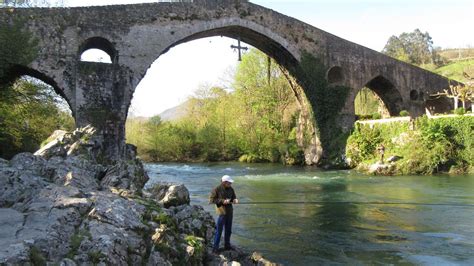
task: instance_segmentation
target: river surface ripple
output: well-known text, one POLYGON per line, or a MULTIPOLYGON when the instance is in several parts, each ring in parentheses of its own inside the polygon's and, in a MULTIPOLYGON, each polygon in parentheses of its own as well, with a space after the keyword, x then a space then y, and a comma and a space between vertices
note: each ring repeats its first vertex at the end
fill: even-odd
POLYGON ((208 204, 208 196, 211 189, 219 184, 220 177, 226 173, 235 179, 234 187, 240 202, 286 202, 281 204, 242 204, 234 207, 234 221, 232 242, 248 251, 259 251, 270 260, 288 265, 348 264, 355 265, 383 265, 387 264, 420 265, 474 265, 474 176, 409 176, 387 177, 365 176, 352 171, 323 171, 312 168, 298 167, 287 167, 276 164, 244 164, 236 163, 190 164, 165 163, 161 164, 147 164, 146 168, 150 176, 149 186, 158 181, 166 181, 184 183, 191 193, 191 203, 201 205, 215 216, 214 207, 208 204), (428 205, 415 205, 402 203, 422 203, 428 205), (307 202, 307 204, 294 204, 290 202, 307 202), (375 204, 383 202, 391 204, 375 204))

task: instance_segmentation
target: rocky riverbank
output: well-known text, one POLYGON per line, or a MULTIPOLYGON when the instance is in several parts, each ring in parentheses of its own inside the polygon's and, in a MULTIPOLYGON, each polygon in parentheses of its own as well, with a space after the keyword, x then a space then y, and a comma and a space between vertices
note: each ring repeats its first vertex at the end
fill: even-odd
POLYGON ((0 159, 0 265, 44 265, 48 264, 73 265, 255 265, 271 264, 256 254, 251 256, 239 249, 223 252, 218 255, 213 255, 210 248, 215 224, 212 216, 199 206, 189 205, 189 193, 183 185, 167 184, 159 184, 147 191, 141 190, 148 179, 142 164, 136 157, 133 147, 129 147, 126 160, 107 164, 101 163, 99 150, 101 143, 93 128, 87 127, 70 133, 58 132, 53 140, 35 154, 27 153, 18 154, 10 161, 0 159))

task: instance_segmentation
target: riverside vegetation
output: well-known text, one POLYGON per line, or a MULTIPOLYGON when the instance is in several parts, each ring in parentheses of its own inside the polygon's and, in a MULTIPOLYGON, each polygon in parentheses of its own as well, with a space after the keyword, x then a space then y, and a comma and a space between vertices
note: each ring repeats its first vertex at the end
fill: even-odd
POLYGON ((297 124, 300 108, 283 70, 272 60, 257 50, 252 50, 244 56, 236 72, 233 87, 236 89, 232 92, 224 88, 215 87, 203 88, 197 91, 194 97, 188 100, 185 107, 185 115, 177 121, 162 121, 158 115, 145 121, 131 118, 127 122, 127 142, 137 145, 139 155, 147 161, 214 161, 237 160, 248 162, 285 162, 291 164, 302 164, 304 159, 303 150, 297 145, 297 124))
POLYGON ((347 141, 346 154, 350 165, 364 171, 369 171, 370 165, 380 160, 380 156, 376 149, 382 144, 385 148, 385 158, 396 156, 388 166, 379 171, 380 174, 431 174, 439 172, 466 173, 474 173, 474 132, 474 116, 461 116, 430 119, 425 116, 411 122, 395 122, 369 125, 357 123, 353 132, 347 141))

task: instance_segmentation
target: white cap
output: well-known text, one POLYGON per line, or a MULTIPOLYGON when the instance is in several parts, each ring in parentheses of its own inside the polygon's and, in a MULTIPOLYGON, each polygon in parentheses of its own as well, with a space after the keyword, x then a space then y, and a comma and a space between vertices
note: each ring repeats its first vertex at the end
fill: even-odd
POLYGON ((228 175, 224 175, 223 177, 222 175, 221 181, 224 182, 228 182, 232 183, 235 181, 228 175))

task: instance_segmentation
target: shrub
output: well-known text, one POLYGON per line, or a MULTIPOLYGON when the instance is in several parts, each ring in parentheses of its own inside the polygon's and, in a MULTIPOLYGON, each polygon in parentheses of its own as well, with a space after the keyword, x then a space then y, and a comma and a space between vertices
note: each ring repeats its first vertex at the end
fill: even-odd
POLYGON ((458 115, 462 115, 466 114, 466 110, 462 107, 457 109, 456 109, 452 112, 454 112, 454 114, 458 115))
POLYGON ((354 131, 348 139, 347 143, 346 152, 346 156, 351 159, 351 164, 358 164, 363 161, 373 159, 374 157, 374 152, 376 148, 382 141, 381 134, 380 130, 376 127, 372 128, 366 125, 356 124, 354 131))
POLYGON ((380 113, 374 113, 373 115, 372 113, 372 118, 375 119, 381 119, 382 117, 380 113))
POLYGON ((409 112, 405 110, 401 110, 403 111, 400 111, 399 115, 402 116, 409 116, 409 112))
POLYGON ((29 257, 30 261, 32 264, 33 265, 46 265, 46 260, 42 254, 42 253, 39 248, 38 248, 34 246, 30 248, 29 257))
POLYGON ((373 125, 373 128, 367 125, 356 124, 355 130, 348 139, 346 150, 346 155, 350 160, 352 168, 362 163, 369 163, 375 159, 375 150, 379 143, 384 143, 387 157, 391 155, 397 155, 403 158, 396 163, 398 173, 405 174, 430 174, 441 171, 462 172, 469 172, 473 168, 474 162, 474 133, 474 117, 466 116, 451 118, 428 119, 426 115, 416 120, 416 131, 409 130, 409 123, 403 122, 380 124, 373 125))

